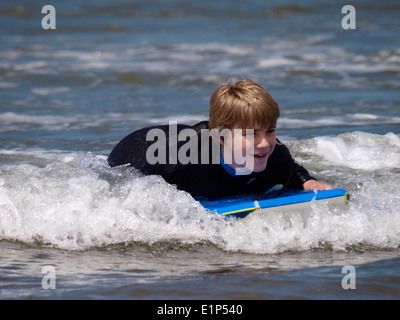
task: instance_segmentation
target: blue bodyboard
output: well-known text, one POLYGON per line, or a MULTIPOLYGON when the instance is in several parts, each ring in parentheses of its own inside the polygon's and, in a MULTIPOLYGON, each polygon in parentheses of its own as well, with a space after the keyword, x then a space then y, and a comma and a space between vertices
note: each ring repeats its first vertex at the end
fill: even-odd
POLYGON ((347 203, 348 199, 348 193, 346 190, 338 188, 339 189, 307 191, 301 190, 289 190, 275 197, 248 195, 238 196, 209 201, 200 201, 201 204, 210 211, 221 215, 239 218, 243 218, 253 212, 257 212, 266 211, 266 209, 287 210, 287 208, 295 208, 305 204, 314 200, 317 201, 323 200, 334 204, 347 203))

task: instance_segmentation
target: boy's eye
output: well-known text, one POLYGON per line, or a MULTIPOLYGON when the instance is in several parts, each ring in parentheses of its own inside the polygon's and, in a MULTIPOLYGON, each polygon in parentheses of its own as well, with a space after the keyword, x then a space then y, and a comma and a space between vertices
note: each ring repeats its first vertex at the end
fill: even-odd
POLYGON ((243 130, 242 132, 242 136, 254 136, 254 130, 243 130))
MULTIPOLYGON (((251 129, 246 129, 248 130, 242 130, 241 134, 242 134, 243 137, 246 137, 257 136, 264 133, 263 132, 263 131, 251 129)), ((264 132, 267 134, 274 134, 272 133, 276 132, 276 128, 270 128, 272 129, 268 129, 264 132)))

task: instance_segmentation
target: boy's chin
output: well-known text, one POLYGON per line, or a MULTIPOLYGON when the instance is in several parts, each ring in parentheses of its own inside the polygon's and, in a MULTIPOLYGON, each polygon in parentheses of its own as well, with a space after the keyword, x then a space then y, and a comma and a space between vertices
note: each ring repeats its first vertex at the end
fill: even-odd
POLYGON ((261 172, 265 170, 267 166, 267 163, 263 163, 265 164, 255 164, 253 170, 251 171, 256 172, 261 172))
POLYGON ((250 174, 253 172, 260 173, 258 172, 262 172, 266 169, 267 165, 267 162, 263 163, 250 163, 252 164, 246 163, 247 164, 243 167, 238 167, 235 169, 237 174, 241 175, 245 175, 250 174))

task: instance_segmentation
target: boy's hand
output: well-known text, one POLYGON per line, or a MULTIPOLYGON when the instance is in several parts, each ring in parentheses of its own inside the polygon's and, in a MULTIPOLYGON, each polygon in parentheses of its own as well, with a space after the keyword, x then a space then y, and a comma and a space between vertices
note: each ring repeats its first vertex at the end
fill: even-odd
POLYGON ((327 184, 314 180, 307 180, 303 185, 303 189, 306 191, 311 191, 315 189, 320 190, 328 190, 333 189, 335 188, 327 184))

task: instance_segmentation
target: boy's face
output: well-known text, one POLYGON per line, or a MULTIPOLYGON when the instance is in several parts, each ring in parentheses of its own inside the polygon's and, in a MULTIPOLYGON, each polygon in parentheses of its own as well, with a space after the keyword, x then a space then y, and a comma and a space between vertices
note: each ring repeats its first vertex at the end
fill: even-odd
POLYGON ((231 129, 233 140, 226 139, 225 142, 221 141, 221 149, 224 160, 227 164, 238 172, 238 170, 245 168, 251 171, 258 172, 265 170, 269 158, 273 152, 276 145, 276 124, 269 124, 265 125, 256 125, 252 128, 242 128, 238 126, 233 126, 231 129), (230 155, 232 160, 231 162, 226 162, 226 155, 230 155))

